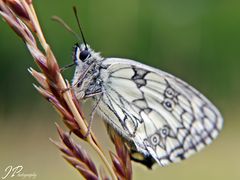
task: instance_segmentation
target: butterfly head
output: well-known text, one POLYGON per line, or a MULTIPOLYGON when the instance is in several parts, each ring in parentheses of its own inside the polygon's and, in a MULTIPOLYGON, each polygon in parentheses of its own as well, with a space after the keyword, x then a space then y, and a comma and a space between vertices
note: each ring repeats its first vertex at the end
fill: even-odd
POLYGON ((91 49, 89 45, 81 44, 82 45, 76 44, 75 43, 73 54, 73 59, 75 64, 78 65, 82 64, 83 63, 91 64, 92 62, 97 60, 100 59, 101 59, 100 54, 95 52, 91 49))

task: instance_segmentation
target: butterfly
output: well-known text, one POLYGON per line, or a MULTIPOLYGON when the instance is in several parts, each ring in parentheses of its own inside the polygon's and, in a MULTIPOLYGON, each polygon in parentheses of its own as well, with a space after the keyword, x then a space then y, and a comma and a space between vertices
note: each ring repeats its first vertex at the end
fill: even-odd
POLYGON ((74 47, 73 57, 76 67, 72 83, 73 90, 78 100, 91 99, 95 105, 94 108, 103 118, 109 127, 122 137, 129 146, 133 160, 138 161, 149 167, 155 162, 162 166, 177 162, 187 158, 193 154, 199 151, 212 142, 218 135, 223 126, 223 119, 217 108, 204 96, 190 85, 178 78, 170 74, 163 71, 132 60, 120 58, 105 58, 91 48, 85 43, 80 45, 76 44, 74 47), (134 154, 142 155, 142 159, 135 158, 134 154))

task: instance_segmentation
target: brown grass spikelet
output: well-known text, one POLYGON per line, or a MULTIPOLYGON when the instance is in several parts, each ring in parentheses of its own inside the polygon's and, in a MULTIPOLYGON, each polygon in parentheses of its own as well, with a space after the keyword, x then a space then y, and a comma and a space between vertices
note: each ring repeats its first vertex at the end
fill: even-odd
POLYGON ((127 148, 120 137, 115 133, 112 137, 115 147, 117 155, 116 153, 116 155, 112 152, 110 152, 110 154, 113 164, 113 168, 115 172, 116 173, 119 180, 131 180, 132 178, 132 168, 130 156, 127 148))
POLYGON ((84 149, 78 144, 74 143, 68 132, 64 132, 57 124, 57 128, 60 138, 61 142, 60 143, 54 142, 56 141, 51 140, 63 153, 64 154, 63 157, 74 167, 87 179, 99 179, 99 175, 98 174, 97 169, 94 163, 84 149))
POLYGON ((88 125, 83 114, 81 106, 70 87, 69 83, 63 77, 54 54, 51 49, 44 36, 33 5, 31 0, 0 0, 0 14, 5 21, 16 34, 23 40, 32 56, 39 69, 38 71, 30 67, 28 70, 38 83, 40 85, 34 85, 37 91, 49 102, 50 102, 60 115, 63 121, 71 132, 77 136, 77 137, 86 142, 92 147, 101 159, 107 170, 108 174, 107 176, 102 168, 98 174, 96 166, 89 156, 82 147, 75 143, 71 138, 68 133, 64 132, 58 125, 57 127, 61 142, 59 143, 52 141, 64 153, 63 157, 83 175, 87 179, 123 179, 124 176, 126 180, 131 179, 132 171, 130 159, 126 148, 120 139, 115 138, 115 146, 117 151, 117 155, 110 153, 113 164, 113 168, 110 166, 111 162, 108 161, 97 139, 91 129, 88 137, 84 137, 88 131, 88 125), (109 174, 111 178, 108 177, 109 174))

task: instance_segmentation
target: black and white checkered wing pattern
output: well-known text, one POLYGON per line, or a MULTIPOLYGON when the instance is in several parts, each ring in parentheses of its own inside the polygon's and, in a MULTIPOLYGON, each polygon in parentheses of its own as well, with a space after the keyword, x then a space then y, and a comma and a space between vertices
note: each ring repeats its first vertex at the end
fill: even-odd
POLYGON ((104 116, 108 123, 124 137, 135 145, 138 151, 147 155, 151 155, 160 165, 164 166, 172 162, 176 162, 186 158, 193 154, 212 142, 217 136, 223 125, 223 119, 216 107, 205 97, 192 87, 181 80, 169 74, 134 61, 115 58, 108 58, 102 62, 109 67, 101 73, 104 79, 103 88, 104 92, 101 100, 99 104, 99 112, 104 116))

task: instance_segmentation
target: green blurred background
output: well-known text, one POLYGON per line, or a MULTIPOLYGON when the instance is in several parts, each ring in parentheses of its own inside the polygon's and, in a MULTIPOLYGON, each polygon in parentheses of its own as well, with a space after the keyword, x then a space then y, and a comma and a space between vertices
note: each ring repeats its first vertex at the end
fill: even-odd
MULTIPOLYGON (((141 0, 114 0, 110 1, 104 0, 72 0, 64 1, 50 0, 52 1, 42 0, 34 3, 47 40, 50 44, 61 66, 71 63, 72 47, 77 40, 58 24, 51 20, 51 15, 57 15, 64 19, 74 30, 78 31, 72 9, 73 4, 78 7, 81 21, 87 41, 94 50, 102 52, 103 57, 123 57, 137 60, 173 74, 188 82, 198 89, 217 105, 225 118, 224 128, 218 139, 209 147, 186 161, 163 168, 155 166, 154 170, 150 171, 134 163, 134 179, 165 179, 169 180, 176 179, 180 180, 193 179, 215 179, 222 180, 227 179, 236 180, 240 179, 240 143, 239 139, 240 133, 240 125, 239 121, 240 109, 239 105, 240 77, 240 1, 232 0, 141 0)), ((62 123, 60 118, 46 101, 32 88, 32 83, 36 83, 27 71, 27 67, 36 67, 24 44, 1 19, 0 24, 0 104, 0 176, 4 175, 4 169, 9 165, 24 165, 24 173, 36 173, 39 180, 50 179, 64 180, 69 179, 73 180, 82 178, 75 170, 62 159, 57 148, 50 143, 48 138, 58 139, 54 122, 62 123)), ((104 146, 113 146, 106 140, 106 131, 100 119, 96 118, 93 125, 97 135, 104 146)), ((64 73, 65 77, 70 80, 74 70, 72 69, 64 73)), ((90 112, 88 104, 85 108, 86 114, 90 112)))

